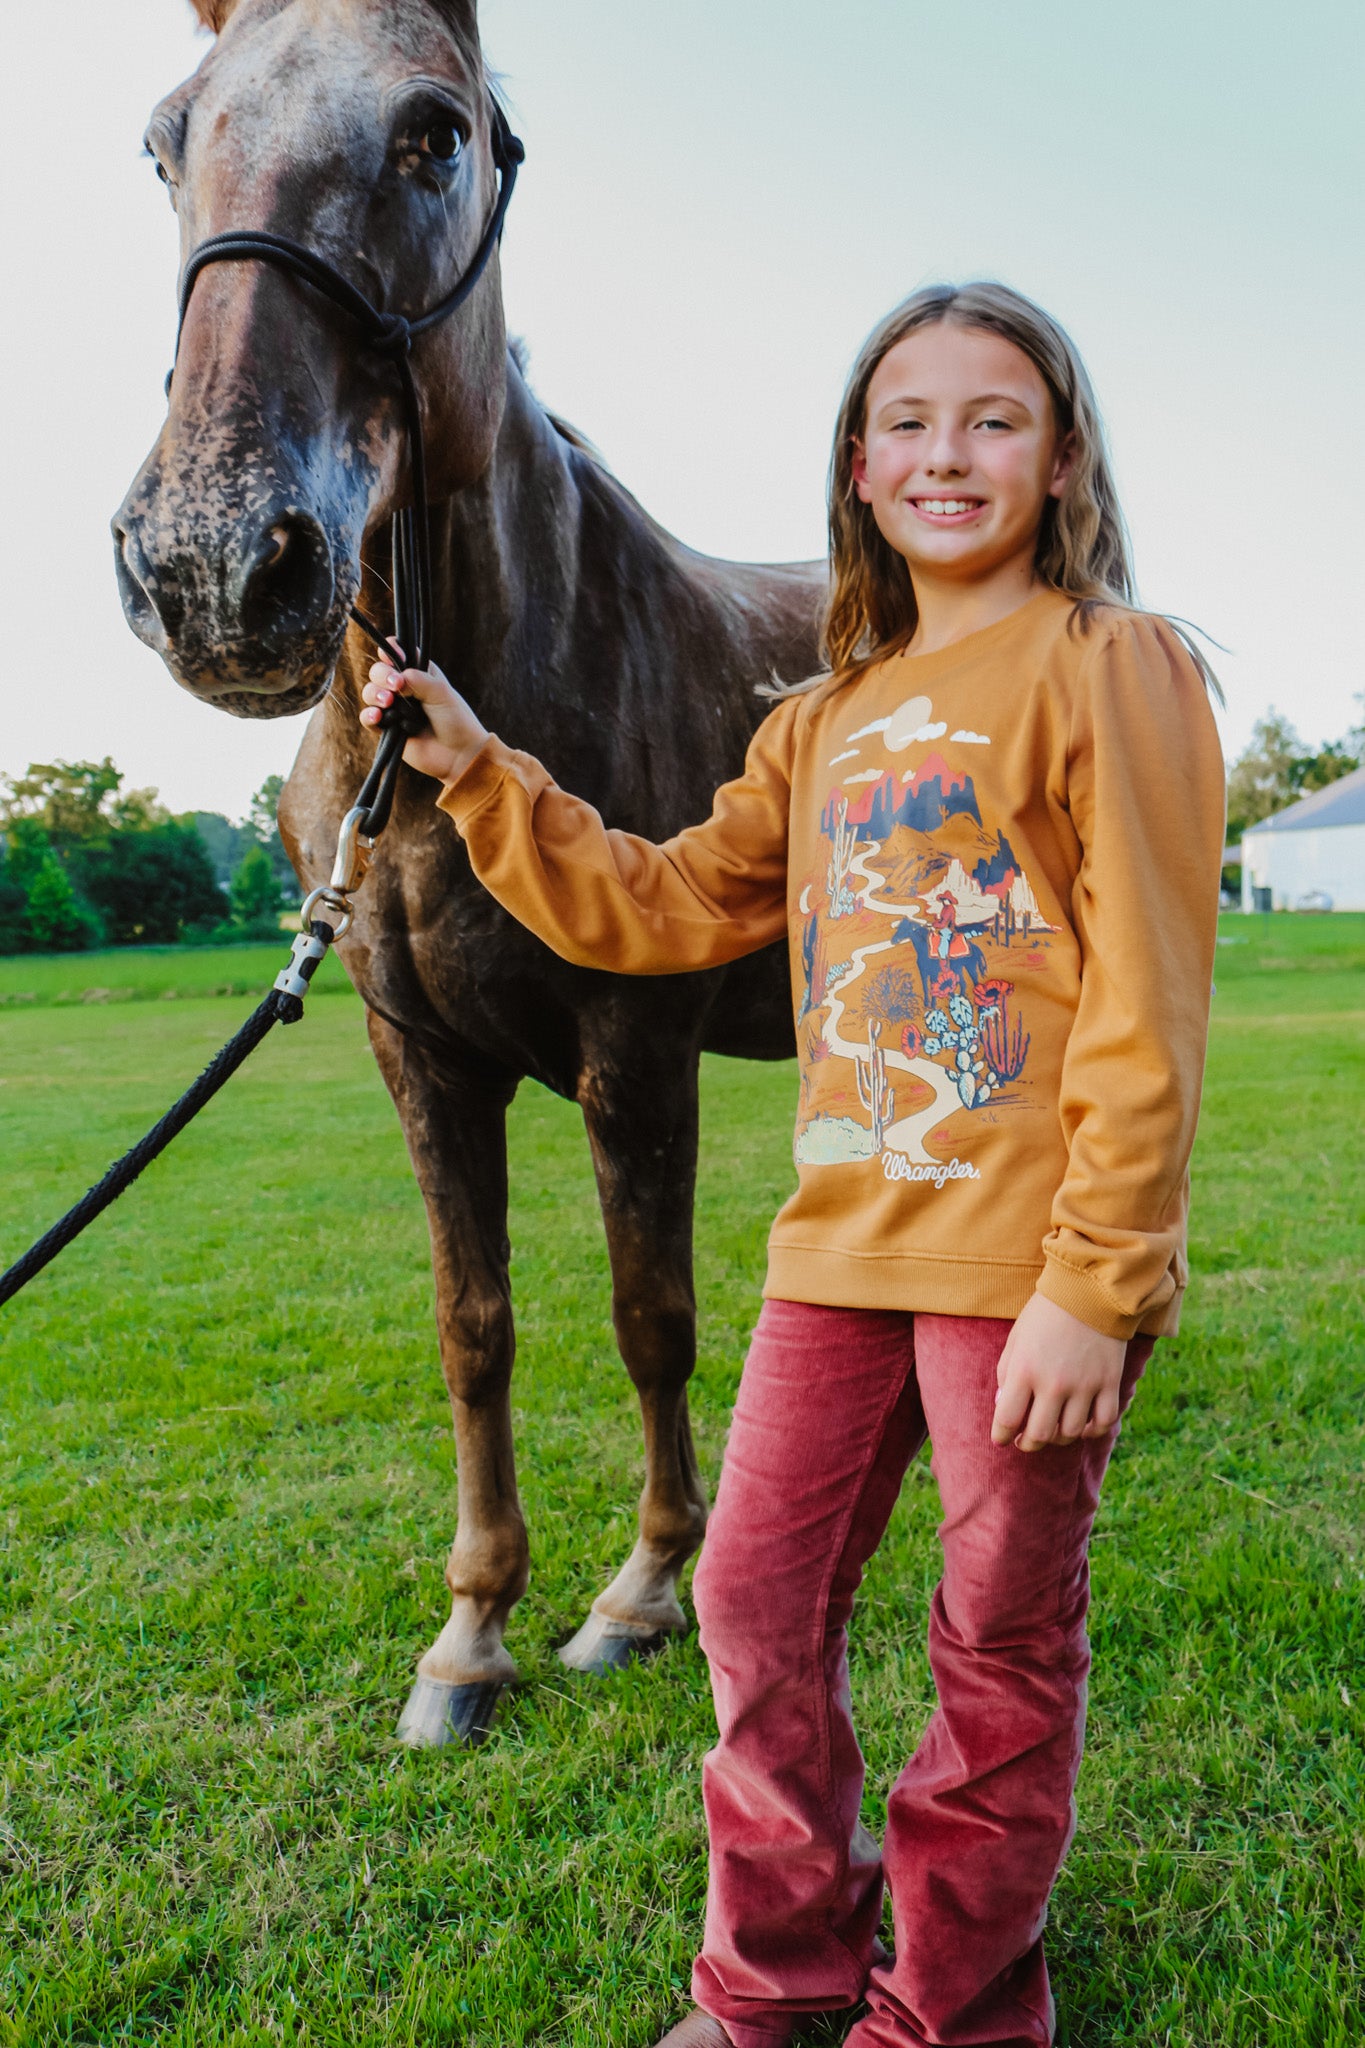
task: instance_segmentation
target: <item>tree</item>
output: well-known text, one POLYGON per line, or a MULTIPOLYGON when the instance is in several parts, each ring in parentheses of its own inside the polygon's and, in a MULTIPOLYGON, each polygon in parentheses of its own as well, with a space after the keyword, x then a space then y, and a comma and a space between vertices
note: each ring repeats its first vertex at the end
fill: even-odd
POLYGON ((234 935, 273 938, 279 935, 282 894, 269 854, 263 845, 256 844, 249 847, 233 877, 230 890, 234 935))
POLYGON ((248 839, 247 827, 233 823, 222 813, 195 811, 186 814, 186 820, 192 823, 207 848, 217 881, 224 890, 228 888, 248 839))
POLYGON ((102 762, 31 763, 25 776, 15 779, 1 778, 9 787, 0 789, 0 824, 9 825, 25 818, 41 826, 57 849, 107 839, 114 830, 143 830, 166 819, 167 814, 156 802, 156 793, 151 789, 122 791, 122 774, 107 756, 102 762))
POLYGON ((33 763, 23 777, 0 780, 0 829, 4 837, 3 893, 0 897, 0 944, 23 950, 67 948, 102 943, 175 943, 193 931, 209 931, 227 916, 228 901, 215 879, 209 855, 191 821, 172 819, 151 790, 124 790, 122 774, 107 756, 102 762, 33 763))
POLYGON ((1291 722, 1272 708, 1255 724, 1250 744, 1233 764, 1228 777, 1228 835, 1235 842, 1252 826, 1288 807, 1302 796, 1327 785, 1361 766, 1360 730, 1352 730, 1343 740, 1327 742, 1315 750, 1307 749, 1291 722))
POLYGON ((0 861, 0 956, 11 955, 32 950, 32 929, 28 914, 28 891, 9 876, 7 861, 0 861))
POLYGON ((102 935, 98 919, 81 899, 43 827, 30 815, 7 820, 0 852, 0 953, 82 950, 98 943, 102 935))
POLYGON ((83 950, 91 945, 93 936, 90 919, 79 902, 68 876, 54 853, 49 848, 31 878, 26 893, 28 926, 34 950, 50 952, 83 950))
POLYGON ((278 803, 286 778, 276 773, 268 777, 254 795, 243 830, 250 832, 267 853, 278 882, 286 890, 292 891, 296 886, 296 878, 280 837, 277 820, 278 803))
POLYGON ((103 920, 108 941, 114 944, 174 944, 195 930, 206 932, 223 919, 228 904, 216 881, 207 850, 191 823, 168 818, 145 829, 114 832, 104 843, 73 851, 68 861, 71 873, 103 920))

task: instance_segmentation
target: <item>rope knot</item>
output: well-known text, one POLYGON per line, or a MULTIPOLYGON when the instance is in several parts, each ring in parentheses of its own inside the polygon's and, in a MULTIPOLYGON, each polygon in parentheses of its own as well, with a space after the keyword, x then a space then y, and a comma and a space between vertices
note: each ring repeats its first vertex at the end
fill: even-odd
POLYGON ((410 354, 413 338, 410 322, 402 314, 383 315, 382 323, 374 337, 372 345, 377 352, 396 359, 410 354))

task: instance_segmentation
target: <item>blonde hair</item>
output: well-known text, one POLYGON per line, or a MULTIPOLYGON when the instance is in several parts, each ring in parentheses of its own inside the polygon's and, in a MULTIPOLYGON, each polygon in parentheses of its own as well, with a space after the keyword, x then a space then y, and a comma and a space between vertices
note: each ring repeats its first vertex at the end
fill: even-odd
MULTIPOLYGON (((1000 336, 1019 348, 1037 368, 1048 391, 1059 437, 1071 437, 1074 458, 1062 495, 1045 502, 1036 545, 1035 570, 1039 582, 1075 598, 1077 627, 1084 631, 1096 605, 1136 608, 1135 587, 1127 535, 1094 392, 1079 352, 1060 324, 1027 297, 998 282, 978 281, 960 286, 939 284, 923 287, 894 308, 867 337, 854 364, 839 410, 827 487, 831 582, 820 638, 827 671, 781 691, 783 695, 857 678, 868 666, 908 646, 918 626, 918 609, 907 564, 878 530, 872 508, 858 497, 852 476, 855 447, 865 432, 868 391, 877 367, 892 348, 918 329, 943 322, 1000 336)), ((1179 622, 1173 621, 1207 681, 1214 682, 1206 662, 1179 622)))

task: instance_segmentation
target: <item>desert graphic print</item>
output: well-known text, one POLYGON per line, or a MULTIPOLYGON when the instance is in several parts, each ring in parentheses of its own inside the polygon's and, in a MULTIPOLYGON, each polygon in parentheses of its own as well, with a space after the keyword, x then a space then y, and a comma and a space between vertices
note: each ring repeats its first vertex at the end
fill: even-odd
POLYGON ((916 695, 889 715, 848 733, 829 763, 833 779, 821 818, 820 861, 799 893, 804 977, 797 1018, 802 1077, 795 1146, 798 1164, 832 1165, 879 1158, 886 1178, 945 1186, 955 1180, 981 1178, 977 1140, 993 1124, 1030 1106, 1026 985, 1045 970, 1052 931, 1005 834, 983 817, 969 763, 991 744, 988 734, 934 720, 931 699, 916 695))

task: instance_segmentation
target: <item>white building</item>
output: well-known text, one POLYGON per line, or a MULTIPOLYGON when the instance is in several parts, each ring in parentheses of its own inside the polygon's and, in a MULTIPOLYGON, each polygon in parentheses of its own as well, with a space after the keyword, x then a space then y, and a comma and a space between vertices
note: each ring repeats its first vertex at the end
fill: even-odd
POLYGON ((1242 848, 1243 910, 1308 908, 1347 911, 1365 911, 1365 767, 1360 768, 1243 833, 1242 848))

